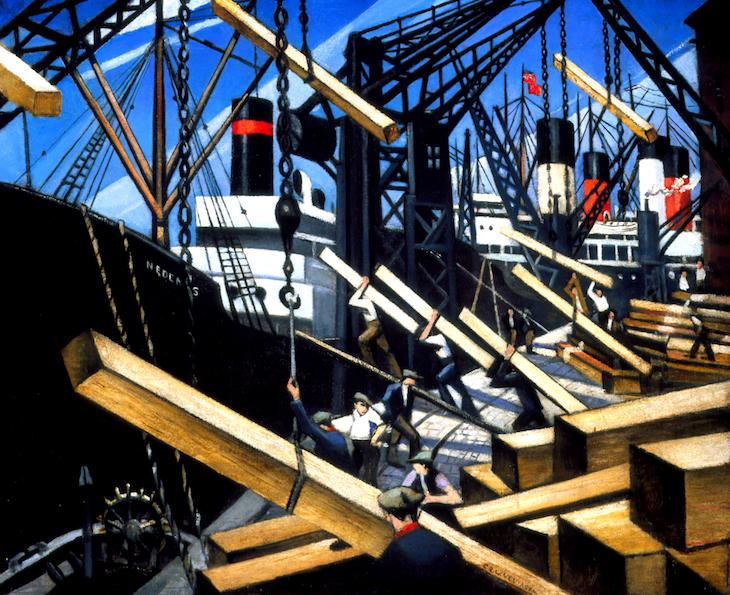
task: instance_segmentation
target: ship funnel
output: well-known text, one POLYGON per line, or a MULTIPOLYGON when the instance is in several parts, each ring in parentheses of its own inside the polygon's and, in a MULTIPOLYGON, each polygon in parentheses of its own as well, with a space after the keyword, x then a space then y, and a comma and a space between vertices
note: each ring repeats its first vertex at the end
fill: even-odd
POLYGON ((570 215, 577 207, 575 176, 574 126, 570 121, 558 118, 550 118, 549 120, 541 119, 536 122, 538 175, 538 201, 541 213, 547 215, 570 215))
POLYGON ((664 166, 663 161, 664 155, 669 147, 669 141, 667 137, 660 136, 652 143, 640 141, 638 147, 640 204, 649 210, 658 213, 660 223, 666 220, 664 204, 664 166))
MULTIPOLYGON (((231 178, 231 195, 270 196, 274 194, 273 187, 273 103, 268 100, 250 96, 234 117, 232 125, 231 178)), ((235 110, 240 99, 234 99, 231 108, 235 110)))
MULTIPOLYGON (((584 205, 584 213, 588 214, 592 209, 599 198, 605 200, 604 194, 605 194, 609 177, 609 159, 607 154, 602 152, 586 152, 583 157, 584 161, 584 197, 587 199, 584 205)), ((611 209, 610 200, 606 200, 605 204, 600 213, 597 219, 598 221, 609 220, 611 217, 611 209)))
MULTIPOLYGON (((663 157, 666 217, 668 220, 683 209, 688 209, 691 201, 691 186, 689 178, 689 151, 682 147, 670 146, 663 157)), ((691 231, 693 226, 691 221, 682 229, 691 231)), ((670 229, 677 230, 681 228, 679 223, 674 223, 670 229)))

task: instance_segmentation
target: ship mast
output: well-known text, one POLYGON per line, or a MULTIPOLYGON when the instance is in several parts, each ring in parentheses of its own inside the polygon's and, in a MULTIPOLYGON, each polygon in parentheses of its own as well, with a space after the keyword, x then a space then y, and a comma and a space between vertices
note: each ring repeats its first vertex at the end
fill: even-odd
POLYGON ((162 0, 156 0, 156 18, 154 44, 154 84, 153 127, 153 195, 155 203, 159 206, 162 216, 157 215, 153 210, 151 238, 158 244, 165 247, 170 247, 169 224, 168 211, 163 210, 166 194, 165 172, 166 168, 165 157, 165 100, 164 77, 164 36, 163 5, 162 0))

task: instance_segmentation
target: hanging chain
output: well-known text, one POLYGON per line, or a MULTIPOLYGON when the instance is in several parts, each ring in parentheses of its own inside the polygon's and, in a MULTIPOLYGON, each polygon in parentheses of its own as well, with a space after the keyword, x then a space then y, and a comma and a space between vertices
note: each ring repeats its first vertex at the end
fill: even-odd
POLYGON ((541 28, 541 34, 540 32, 541 42, 542 74, 543 86, 544 116, 547 122, 550 117, 550 110, 548 84, 548 53, 547 48, 546 27, 544 23, 541 28))
POLYGON ((307 42, 308 26, 309 19, 307 14, 306 5, 306 0, 300 0, 300 14, 299 18, 302 31, 302 52, 305 56, 307 60, 307 65, 308 73, 304 81, 308 83, 314 80, 314 72, 312 54, 307 42))
MULTIPOLYGON (((621 96, 621 78, 620 55, 620 41, 618 35, 614 36, 614 63, 615 85, 615 97, 620 100, 621 96)), ((619 159, 619 163, 622 163, 624 149, 623 128, 623 124, 620 118, 617 121, 617 155, 619 159)), ((622 167, 619 165, 621 171, 619 176, 620 192, 625 192, 625 182, 622 167)))
POLYGON ((197 384, 195 373, 195 347, 193 305, 192 256, 190 251, 191 237, 192 209, 188 200, 190 192, 191 139, 192 135, 190 116, 188 79, 190 71, 187 64, 190 56, 188 47, 188 43, 190 38, 188 24, 191 12, 188 5, 190 0, 181 0, 178 15, 180 21, 179 34, 180 48, 178 52, 178 70, 177 75, 178 97, 178 115, 180 124, 179 141, 179 170, 178 193, 180 202, 178 214, 178 221, 180 228, 178 238, 181 249, 181 254, 185 267, 185 287, 187 296, 188 339, 190 370, 190 383, 193 387, 197 384))
POLYGON ((611 73, 611 63, 610 42, 609 37, 608 24, 606 20, 603 20, 602 33, 603 36, 604 52, 605 80, 605 85, 607 93, 607 99, 610 104, 611 90, 613 79, 611 73))
POLYGON ((563 114, 563 119, 568 120, 568 100, 566 63, 567 57, 566 24, 565 1, 560 5, 560 43, 562 60, 561 58, 561 82, 562 92, 563 114))

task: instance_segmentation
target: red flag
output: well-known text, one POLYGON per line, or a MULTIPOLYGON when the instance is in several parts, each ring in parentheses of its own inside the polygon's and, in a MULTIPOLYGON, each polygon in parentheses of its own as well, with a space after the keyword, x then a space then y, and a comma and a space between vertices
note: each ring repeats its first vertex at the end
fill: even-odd
POLYGON ((528 84, 528 93, 540 96, 542 87, 536 83, 536 75, 528 71, 523 71, 523 82, 528 84))
POLYGON ((535 83, 530 83, 528 86, 528 92, 529 94, 533 94, 539 96, 541 93, 542 87, 539 85, 535 83))
POLYGON ((524 71, 523 74, 523 82, 527 83, 532 85, 536 83, 536 76, 532 73, 528 71, 524 71))

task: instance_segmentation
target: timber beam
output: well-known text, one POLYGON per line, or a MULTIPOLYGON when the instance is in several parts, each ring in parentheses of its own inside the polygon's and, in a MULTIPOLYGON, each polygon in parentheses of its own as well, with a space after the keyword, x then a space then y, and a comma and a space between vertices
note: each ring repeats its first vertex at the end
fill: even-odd
MULTIPOLYGON (((400 134, 394 121, 358 95, 330 73, 312 61, 310 72, 307 57, 290 45, 285 49, 285 54, 288 59, 290 69, 312 87, 381 141, 389 144, 396 140, 400 134)), ((212 0, 212 7, 215 14, 271 56, 276 57, 278 52, 275 33, 231 0, 212 0)))
POLYGON ((655 127, 639 116, 636 112, 583 71, 571 61, 557 52, 553 57, 553 64, 559 71, 563 73, 563 62, 565 62, 565 73, 568 78, 595 100, 616 116, 622 122, 630 128, 638 137, 647 142, 652 143, 659 137, 655 127))
POLYGON ((526 284, 530 288, 541 296, 569 319, 574 318, 576 324, 591 335, 609 350, 641 373, 647 375, 651 372, 651 365, 630 350, 580 312, 574 312, 574 307, 559 296, 520 265, 513 267, 513 274, 526 284))
POLYGON ((41 117, 54 117, 61 114, 62 102, 62 94, 60 90, 49 82, 13 53, 0 44, 0 94, 34 116, 41 117))
MULTIPOLYGON (((379 369, 364 361, 307 334, 297 330, 296 336, 315 344, 329 355, 360 369, 367 371, 391 383, 400 383, 400 379, 379 369)), ((414 385, 410 388, 417 396, 440 408, 449 412, 469 423, 492 433, 504 433, 502 429, 485 422, 482 418, 469 415, 457 407, 449 404, 425 390, 414 385)))
MULTIPOLYGON (((510 363, 532 384, 549 399, 565 411, 569 413, 574 413, 584 411, 588 408, 576 398, 549 375, 534 364, 527 357, 516 351, 510 358, 510 363)), ((468 309, 464 308, 458 318, 467 325, 491 347, 499 353, 503 353, 509 344, 468 309)))
MULTIPOLYGON (((72 385, 76 393, 237 483, 246 486, 277 505, 285 507, 298 475, 297 457, 294 444, 240 415, 93 331, 85 331, 63 348, 61 354, 72 385)), ((366 554, 378 557, 393 538, 393 530, 376 501, 381 491, 305 451, 302 454, 307 475, 293 513, 313 523, 366 554)), ((566 594, 563 590, 507 558, 487 548, 424 511, 419 518, 420 524, 436 533, 460 549, 466 562, 528 594, 566 594)))
POLYGON ((599 284, 609 289, 613 287, 614 279, 610 276, 600 272, 591 267, 571 258, 567 257, 533 238, 504 225, 501 230, 502 234, 524 246, 564 267, 592 280, 599 284))
MULTIPOLYGON (((495 358, 468 337, 452 323, 442 316, 436 318, 435 327, 446 337, 457 345, 478 364, 486 370, 493 364, 495 358)), ((376 270, 375 275, 388 286, 425 319, 430 319, 434 309, 386 267, 382 265, 376 270)))

